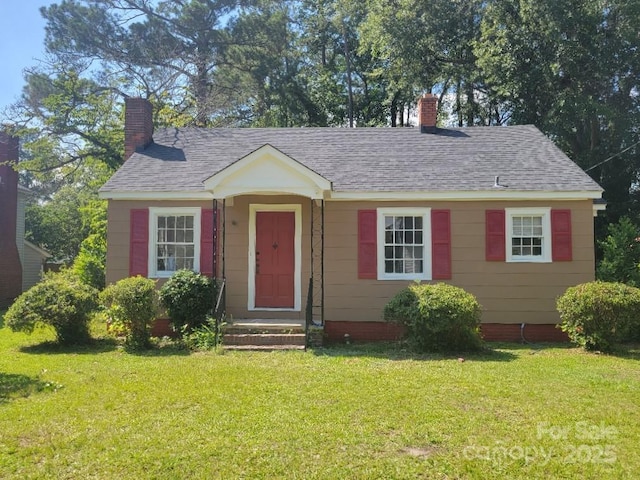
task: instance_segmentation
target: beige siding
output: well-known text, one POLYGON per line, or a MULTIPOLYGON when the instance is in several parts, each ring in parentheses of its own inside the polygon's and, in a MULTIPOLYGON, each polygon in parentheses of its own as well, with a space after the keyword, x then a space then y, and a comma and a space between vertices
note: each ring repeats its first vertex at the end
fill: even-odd
POLYGON ((113 283, 120 279, 125 278, 129 276, 129 249, 130 227, 130 210, 135 209, 154 207, 189 207, 212 208, 212 202, 200 202, 188 201, 184 202, 172 201, 155 201, 151 202, 129 201, 118 201, 110 200, 108 206, 107 254, 106 280, 107 284, 113 283))
MULTIPOLYGON (((451 210, 452 278, 449 282, 467 289, 477 296, 484 309, 483 321, 489 323, 556 323, 555 298, 569 286, 594 279, 593 217, 591 200, 556 202, 325 202, 325 319, 335 321, 381 321, 383 307, 390 298, 409 282, 401 281, 359 280, 357 269, 357 210, 388 206, 419 206, 451 210), (572 213, 573 261, 540 264, 526 263, 486 262, 485 257, 485 210, 506 207, 537 207, 570 208, 572 213)), ((294 196, 246 196, 236 198, 226 209, 225 245, 225 270, 227 281, 227 311, 236 318, 303 318, 310 272, 310 199, 294 196), (251 312, 247 310, 248 266, 249 204, 302 204, 302 309, 298 312, 251 312)), ((153 206, 194 206, 211 209, 211 202, 150 202, 110 201, 109 210, 107 268, 107 282, 111 283, 128 275, 129 255, 129 209, 153 206)))
POLYGON ((555 298, 569 286, 594 279, 593 217, 591 201, 571 202, 512 202, 508 203, 488 202, 461 202, 385 203, 327 202, 325 214, 325 316, 327 320, 344 321, 370 321, 381 320, 383 306, 395 293, 410 282, 404 281, 359 280, 357 274, 357 210, 386 206, 419 206, 451 210, 452 260, 452 279, 448 282, 466 289, 476 295, 483 307, 483 323, 556 323, 558 319, 555 309, 555 298), (570 208, 572 213, 573 262, 538 263, 526 263, 486 262, 485 257, 485 210, 506 207, 537 207, 570 208))
POLYGON ((226 211, 225 245, 225 270, 227 281, 227 311, 236 318, 245 318, 249 317, 303 319, 310 272, 310 211, 311 201, 307 198, 295 196, 244 196, 235 198, 232 206, 227 206, 226 211), (271 312, 265 311, 257 312, 248 310, 248 280, 249 212, 249 204, 281 204, 302 205, 302 247, 301 298, 302 307, 300 311, 294 312, 271 312))

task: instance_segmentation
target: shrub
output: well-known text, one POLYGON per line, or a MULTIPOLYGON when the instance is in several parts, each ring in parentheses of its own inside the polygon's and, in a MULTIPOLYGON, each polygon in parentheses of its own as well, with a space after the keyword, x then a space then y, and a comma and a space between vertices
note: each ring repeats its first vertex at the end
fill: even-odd
POLYGON ((560 328, 567 333, 571 341, 588 350, 610 351, 616 343, 626 340, 633 331, 637 331, 639 324, 638 316, 640 312, 640 289, 619 283, 595 281, 568 288, 564 294, 557 299, 557 308, 561 318, 560 328))
POLYGON ((189 332, 206 322, 207 316, 210 312, 217 288, 211 279, 198 273, 188 270, 179 270, 160 288, 160 299, 162 304, 167 310, 173 329, 181 334, 189 332))
POLYGON ((75 274, 77 274, 81 281, 91 286, 100 290, 104 289, 105 285, 106 240, 98 235, 93 234, 84 239, 81 245, 79 254, 75 259, 72 267, 75 274))
POLYGON ((8 310, 5 316, 6 325, 14 331, 22 331, 31 333, 36 325, 41 324, 52 326, 56 333, 57 341, 61 344, 81 344, 89 342, 91 338, 88 329, 88 324, 91 313, 97 309, 98 305, 97 299, 98 291, 82 282, 75 276, 66 271, 60 273, 46 273, 43 280, 21 295, 8 310))
POLYGON ((424 352, 433 351, 469 351, 478 350, 482 344, 479 329, 481 309, 475 297, 461 288, 446 284, 420 284, 416 283, 400 291, 384 308, 384 320, 406 325, 408 339, 418 351, 424 352))
POLYGON ((102 301, 107 308, 108 317, 115 326, 124 330, 127 344, 134 349, 146 348, 150 347, 150 327, 157 314, 157 294, 155 281, 139 276, 122 279, 114 284, 108 286, 100 295, 102 301))

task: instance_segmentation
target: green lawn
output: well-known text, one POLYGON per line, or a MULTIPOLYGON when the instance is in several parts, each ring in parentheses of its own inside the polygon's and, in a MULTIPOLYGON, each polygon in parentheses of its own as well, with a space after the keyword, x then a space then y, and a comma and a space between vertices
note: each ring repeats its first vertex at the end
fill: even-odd
POLYGON ((639 353, 633 350, 621 356, 599 356, 564 347, 502 345, 489 354, 459 358, 420 357, 386 346, 337 347, 313 352, 190 354, 165 348, 146 355, 131 355, 105 339, 90 349, 60 350, 41 343, 54 337, 44 330, 30 336, 16 334, 0 328, 0 475, 3 479, 52 478, 140 479, 283 478, 290 479, 497 478, 634 478, 640 470, 640 376, 639 353))

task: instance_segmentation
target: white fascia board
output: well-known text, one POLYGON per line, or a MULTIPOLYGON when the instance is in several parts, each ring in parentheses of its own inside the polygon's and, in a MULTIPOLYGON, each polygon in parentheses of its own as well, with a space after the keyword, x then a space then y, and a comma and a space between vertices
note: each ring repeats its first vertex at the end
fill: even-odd
POLYGON ((212 192, 203 191, 199 192, 195 191, 178 191, 146 192, 124 191, 109 191, 105 192, 99 192, 99 198, 109 200, 187 200, 211 200, 215 198, 212 192))
POLYGON ((38 246, 32 243, 27 240, 24 240, 24 245, 29 248, 33 250, 45 258, 49 258, 53 256, 49 253, 49 252, 38 246))
POLYGON ((334 191, 330 193, 326 200, 339 201, 383 201, 387 200, 408 201, 424 200, 431 201, 438 200, 457 201, 496 200, 500 201, 515 200, 574 200, 597 199, 601 198, 602 191, 510 191, 498 190, 496 191, 445 191, 441 192, 433 191, 411 192, 346 192, 334 191))

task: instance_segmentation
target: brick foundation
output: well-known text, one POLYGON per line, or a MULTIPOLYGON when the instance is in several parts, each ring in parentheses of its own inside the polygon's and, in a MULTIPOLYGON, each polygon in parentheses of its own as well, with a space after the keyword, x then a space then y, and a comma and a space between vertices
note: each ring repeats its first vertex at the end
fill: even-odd
POLYGON ((151 330, 151 335, 155 337, 162 337, 167 336, 172 338, 176 336, 176 332, 172 329, 168 318, 159 318, 154 321, 151 330))
MULTIPOLYGON (((403 326, 382 322, 350 322, 328 321, 325 324, 325 334, 330 342, 344 342, 344 335, 348 334, 351 341, 363 342, 392 341, 401 339, 404 333, 403 326)), ((486 323, 481 325, 481 333, 484 340, 490 342, 504 341, 509 342, 522 342, 521 324, 506 324, 486 323)), ((568 338, 566 334, 557 328, 555 324, 525 324, 522 334, 525 340, 529 342, 567 342, 568 338)))
POLYGON ((383 322, 355 322, 333 321, 325 321, 325 334, 330 342, 344 342, 345 338, 345 333, 349 335, 351 341, 365 342, 388 341, 400 340, 404 334, 404 326, 383 322))
POLYGON ((530 342, 568 342, 569 340, 567 335, 553 324, 526 324, 522 330, 520 324, 505 324, 487 323, 481 325, 481 333, 485 341, 494 342, 498 341, 515 342, 520 342, 523 340, 530 342))

